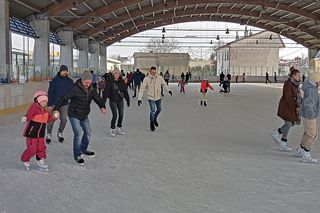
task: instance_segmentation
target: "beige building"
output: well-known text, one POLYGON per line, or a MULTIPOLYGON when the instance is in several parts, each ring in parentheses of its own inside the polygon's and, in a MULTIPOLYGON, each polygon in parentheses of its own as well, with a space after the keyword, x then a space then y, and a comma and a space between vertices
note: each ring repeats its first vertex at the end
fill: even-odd
POLYGON ((120 60, 110 59, 112 58, 107 58, 107 70, 108 72, 114 70, 114 68, 117 68, 121 70, 121 62, 120 60))
POLYGON ((274 72, 278 73, 279 65, 279 49, 285 47, 284 43, 279 35, 275 33, 267 31, 264 31, 259 33, 244 37, 233 42, 227 44, 217 49, 216 48, 217 58, 217 76, 222 72, 229 73, 233 76, 237 75, 241 75, 245 72, 247 76, 265 76, 266 71, 272 76, 274 72))
POLYGON ((134 67, 135 69, 139 68, 142 72, 147 73, 149 70, 151 66, 153 66, 157 67, 158 71, 158 72, 162 72, 164 73, 168 69, 171 75, 180 76, 181 73, 184 72, 188 71, 189 61, 190 61, 190 57, 188 53, 134 53, 134 67))
POLYGON ((212 66, 212 62, 209 60, 207 60, 195 58, 196 59, 191 59, 189 65, 189 67, 198 67, 196 66, 202 67, 202 68, 206 66, 210 66, 210 67, 212 66))

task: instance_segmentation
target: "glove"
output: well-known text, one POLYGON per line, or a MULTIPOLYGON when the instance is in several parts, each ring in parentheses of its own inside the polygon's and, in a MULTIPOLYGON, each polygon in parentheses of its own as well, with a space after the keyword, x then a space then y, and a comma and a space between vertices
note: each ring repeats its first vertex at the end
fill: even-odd
POLYGON ((54 111, 53 113, 53 117, 56 119, 58 119, 60 115, 60 112, 58 111, 54 111))
POLYGON ((138 100, 138 105, 139 107, 142 103, 142 101, 140 100, 138 100))
POLYGON ((22 117, 21 119, 21 123, 23 123, 27 121, 27 117, 22 117))
POLYGON ((127 102, 127 107, 130 107, 130 102, 127 102))
POLYGON ((173 96, 172 91, 167 92, 172 96, 172 94, 173 96))

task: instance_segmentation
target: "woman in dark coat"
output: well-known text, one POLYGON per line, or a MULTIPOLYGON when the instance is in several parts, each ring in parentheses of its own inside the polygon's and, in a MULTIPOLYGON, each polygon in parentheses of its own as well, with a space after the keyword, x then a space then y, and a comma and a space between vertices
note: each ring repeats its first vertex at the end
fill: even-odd
POLYGON ((109 99, 109 103, 111 111, 112 111, 111 130, 110 132, 113 137, 117 134, 116 133, 120 135, 124 135, 124 132, 122 130, 122 125, 124 110, 124 106, 123 99, 125 99, 128 107, 130 106, 130 102, 129 95, 127 90, 127 86, 125 82, 122 78, 121 76, 121 72, 119 69, 115 68, 112 72, 112 76, 110 79, 106 84, 103 95, 104 99, 109 99), (115 125, 117 120, 118 118, 117 126, 117 130, 115 125))
POLYGON ((299 112, 300 108, 301 100, 301 95, 299 86, 300 80, 300 73, 298 69, 293 69, 290 73, 289 78, 284 84, 283 89, 283 93, 279 103, 277 115, 284 120, 284 125, 278 129, 274 130, 271 134, 274 140, 278 143, 280 143, 280 151, 290 152, 291 148, 287 144, 287 138, 289 129, 295 125, 300 124, 301 120, 299 112))

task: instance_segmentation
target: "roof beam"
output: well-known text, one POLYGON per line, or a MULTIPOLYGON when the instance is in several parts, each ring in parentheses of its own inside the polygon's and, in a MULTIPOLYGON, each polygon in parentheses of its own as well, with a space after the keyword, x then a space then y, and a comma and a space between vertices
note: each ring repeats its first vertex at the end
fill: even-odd
MULTIPOLYGON (((281 34, 282 35, 295 41, 298 43, 303 45, 308 48, 314 48, 315 46, 304 40, 291 35, 286 32, 283 32, 279 29, 274 29, 274 28, 270 26, 266 26, 262 24, 258 24, 254 22, 250 23, 249 24, 249 25, 257 27, 271 31, 276 33, 279 34, 281 32, 281 34)), ((117 37, 113 38, 109 37, 104 39, 103 41, 107 41, 104 43, 109 46, 110 45, 117 42, 118 41, 130 36, 136 34, 136 31, 132 29, 121 34, 117 37)), ((187 17, 177 17, 173 18, 174 22, 176 23, 180 23, 198 21, 208 21, 210 20, 210 16, 208 15, 206 16, 189 18, 187 17)), ((158 27, 163 26, 162 22, 160 20, 154 23, 153 22, 139 27, 139 31, 141 32, 154 28, 158 27)), ((232 19, 233 20, 226 18, 221 20, 221 18, 212 17, 211 20, 213 21, 220 21, 236 23, 240 21, 239 20, 238 18, 232 19)))
MULTIPOLYGON (((279 17, 272 17, 267 14, 262 14, 259 12, 250 12, 250 10, 245 10, 224 8, 220 8, 219 12, 217 12, 218 8, 211 7, 203 10, 202 8, 196 9, 190 8, 186 10, 178 10, 174 12, 172 11, 167 12, 165 16, 161 14, 154 15, 152 19, 157 19, 157 17, 162 17, 164 18, 180 16, 188 16, 196 14, 221 14, 238 15, 236 16, 242 15, 253 18, 255 17, 258 18, 284 24, 293 28, 299 28, 299 30, 303 31, 311 35, 316 37, 320 37, 316 32, 316 31, 308 29, 302 26, 299 26, 299 22, 292 22, 291 20, 287 20, 279 19, 279 17)), ((124 21, 122 18, 114 19, 107 22, 108 26, 102 23, 98 25, 93 29, 83 33, 87 36, 91 36, 97 33, 105 27, 116 25, 124 21)), ((148 11, 152 11, 156 8, 149 8, 145 7, 143 11, 136 11, 132 12, 132 16, 138 17, 148 12, 148 11)), ((150 17, 144 15, 144 19, 150 19, 150 17)), ((124 18, 125 19, 130 20, 132 17, 124 18)), ((136 20, 140 23, 142 18, 136 20)))

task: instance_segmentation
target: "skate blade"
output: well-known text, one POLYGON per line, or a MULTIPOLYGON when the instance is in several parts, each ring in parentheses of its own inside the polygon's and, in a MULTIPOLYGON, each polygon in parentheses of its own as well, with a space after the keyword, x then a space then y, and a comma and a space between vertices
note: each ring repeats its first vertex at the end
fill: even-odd
POLYGON ((37 167, 37 170, 40 171, 44 172, 48 172, 51 171, 47 168, 43 168, 37 167))
POLYGON ((275 143, 279 144, 279 143, 275 137, 273 135, 271 131, 270 134, 272 138, 275 143))
POLYGON ((302 160, 303 163, 310 164, 319 164, 319 161, 308 161, 302 160))

